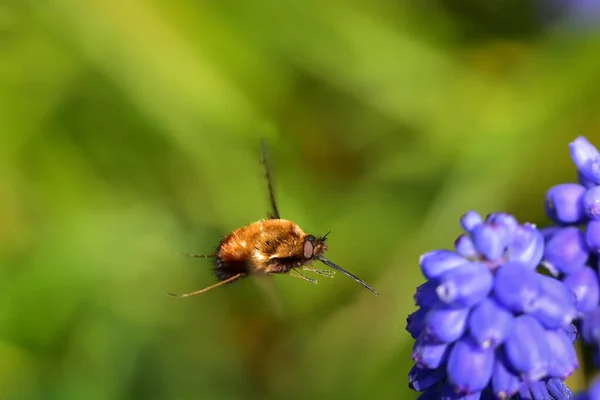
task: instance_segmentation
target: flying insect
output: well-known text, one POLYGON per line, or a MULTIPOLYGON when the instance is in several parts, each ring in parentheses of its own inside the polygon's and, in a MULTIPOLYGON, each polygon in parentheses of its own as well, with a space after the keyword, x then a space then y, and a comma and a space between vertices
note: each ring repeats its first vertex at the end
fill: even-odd
POLYGON ((188 257, 214 259, 214 272, 219 282, 203 289, 183 294, 168 294, 177 297, 188 297, 203 293, 252 275, 267 274, 286 274, 316 284, 317 280, 304 275, 303 272, 310 272, 326 277, 333 277, 336 271, 343 273, 357 282, 375 294, 380 295, 369 284, 325 258, 324 254, 327 249, 327 237, 329 233, 319 237, 305 232, 294 222, 281 218, 276 202, 271 171, 267 157, 267 150, 265 142, 261 141, 261 158, 265 169, 271 207, 271 212, 267 219, 260 220, 235 230, 230 233, 221 240, 215 252, 210 254, 197 254, 179 253, 188 257), (335 271, 315 269, 311 266, 314 261, 319 261, 335 271))

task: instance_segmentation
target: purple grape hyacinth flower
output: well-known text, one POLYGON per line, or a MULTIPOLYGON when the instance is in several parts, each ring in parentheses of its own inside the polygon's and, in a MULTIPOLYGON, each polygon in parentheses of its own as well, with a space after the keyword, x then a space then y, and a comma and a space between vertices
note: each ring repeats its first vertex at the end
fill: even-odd
POLYGON ((583 341, 594 346, 596 364, 600 365, 600 284, 598 278, 598 261, 600 253, 600 151, 585 138, 580 135, 569 146, 572 159, 577 169, 578 183, 563 183, 549 189, 546 198, 546 210, 549 217, 556 225, 543 229, 546 243, 543 263, 555 276, 559 277, 576 296, 578 314, 576 324, 581 328, 583 341))
POLYGON ((600 400, 600 379, 596 379, 591 382, 588 388, 584 391, 578 393, 574 396, 574 400, 600 400))
MULTIPOLYGON (((455 241, 455 250, 437 250, 426 253, 420 259, 421 270, 427 279, 416 291, 415 300, 418 309, 407 318, 407 329, 415 340, 412 357, 415 364, 409 374, 410 388, 422 393, 419 399, 571 399, 571 392, 563 382, 578 366, 574 345, 573 320, 577 315, 574 291, 565 282, 536 272, 544 253, 544 236, 532 223, 519 224, 513 216, 505 213, 490 214, 484 221, 476 212, 469 212, 461 218, 461 225, 466 232, 455 241)), ((571 286, 577 288, 586 273, 581 272, 582 276, 572 281, 571 286)))
POLYGON ((556 24, 565 28, 569 28, 571 31, 586 34, 591 34, 598 31, 600 19, 600 2, 597 0, 536 0, 534 4, 541 21, 549 27, 556 24))
POLYGON ((598 29, 598 23, 600 20, 600 3, 596 0, 561 0, 557 2, 555 1, 563 10, 564 18, 571 27, 582 30, 598 29))

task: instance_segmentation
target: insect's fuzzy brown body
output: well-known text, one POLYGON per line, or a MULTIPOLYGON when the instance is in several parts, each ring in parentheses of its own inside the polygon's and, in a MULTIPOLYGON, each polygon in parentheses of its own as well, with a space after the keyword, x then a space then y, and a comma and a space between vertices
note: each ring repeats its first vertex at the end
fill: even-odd
MULTIPOLYGON (((215 267, 215 274, 221 280, 227 279, 239 273, 250 274, 254 273, 265 274, 287 273, 291 270, 305 266, 313 259, 304 258, 304 244, 308 235, 296 224, 291 221, 283 219, 268 219, 258 221, 246 226, 236 229, 224 238, 217 249, 215 267)), ((313 255, 322 254, 327 248, 324 240, 315 239, 313 255)))
POLYGON ((206 288, 193 292, 173 296, 184 297, 196 295, 254 274, 287 274, 314 283, 318 283, 314 279, 304 276, 301 271, 307 271, 331 278, 335 272, 327 270, 319 270, 309 267, 314 260, 318 260, 333 269, 350 277, 374 293, 378 294, 373 288, 357 277, 328 260, 322 255, 327 249, 326 240, 327 234, 319 238, 305 232, 296 224, 291 221, 280 218, 275 199, 270 172, 267 163, 265 146, 263 141, 262 150, 272 209, 272 213, 268 219, 258 221, 237 229, 222 239, 215 253, 206 255, 198 254, 185 254, 191 257, 214 258, 215 264, 214 270, 219 282, 206 288))

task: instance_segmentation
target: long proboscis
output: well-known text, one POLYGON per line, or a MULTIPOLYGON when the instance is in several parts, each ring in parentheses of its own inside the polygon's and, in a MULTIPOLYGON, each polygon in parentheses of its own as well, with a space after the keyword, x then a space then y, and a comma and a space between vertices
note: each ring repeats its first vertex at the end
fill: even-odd
POLYGON ((372 292, 377 295, 379 295, 379 293, 375 290, 368 284, 364 281, 349 272, 338 266, 324 257, 320 256, 316 258, 325 264, 330 267, 346 275, 362 285, 363 286, 372 292))

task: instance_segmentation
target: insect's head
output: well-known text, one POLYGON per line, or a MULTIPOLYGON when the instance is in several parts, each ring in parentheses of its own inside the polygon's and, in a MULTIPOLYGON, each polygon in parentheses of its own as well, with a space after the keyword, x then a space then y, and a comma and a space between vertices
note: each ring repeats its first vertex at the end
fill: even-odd
POLYGON ((323 254, 327 249, 326 239, 329 232, 321 237, 316 237, 310 234, 305 237, 303 247, 303 255, 306 260, 309 260, 313 258, 317 258, 323 254))
POLYGON ((329 232, 322 237, 318 238, 310 234, 305 237, 303 247, 303 255, 306 261, 316 259, 335 270, 339 271, 353 279, 372 292, 378 295, 376 291, 364 281, 335 264, 324 257, 323 254, 327 249, 326 240, 329 232))

